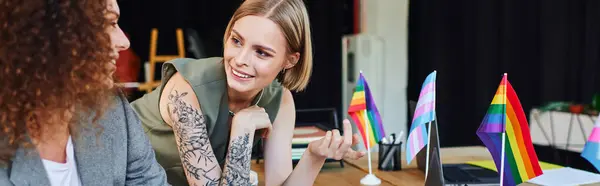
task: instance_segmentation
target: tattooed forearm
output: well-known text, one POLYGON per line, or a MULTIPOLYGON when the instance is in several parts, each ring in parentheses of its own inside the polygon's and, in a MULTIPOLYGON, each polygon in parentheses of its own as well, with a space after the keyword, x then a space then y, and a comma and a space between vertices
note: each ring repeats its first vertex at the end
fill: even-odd
POLYGON ((231 142, 229 152, 227 156, 227 160, 226 167, 223 173, 224 179, 221 185, 250 185, 250 179, 249 175, 250 171, 250 163, 251 151, 250 134, 246 132, 243 136, 239 136, 231 142))
POLYGON ((168 108, 172 120, 172 124, 178 144, 179 153, 188 179, 193 179, 200 180, 205 185, 215 185, 219 183, 220 175, 221 171, 210 145, 209 139, 206 126, 206 121, 203 115, 196 109, 189 104, 183 101, 182 98, 187 95, 187 91, 180 94, 175 90, 169 97, 169 103, 168 108))

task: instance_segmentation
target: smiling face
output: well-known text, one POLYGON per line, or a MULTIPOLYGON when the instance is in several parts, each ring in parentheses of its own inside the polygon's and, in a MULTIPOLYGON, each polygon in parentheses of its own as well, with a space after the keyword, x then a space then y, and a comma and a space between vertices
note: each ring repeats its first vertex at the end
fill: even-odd
POLYGON ((128 39, 125 35, 121 28, 119 27, 118 22, 120 15, 120 9, 116 1, 117 0, 108 0, 108 7, 107 12, 105 15, 106 19, 109 21, 109 25, 106 30, 107 34, 109 34, 110 39, 111 43, 112 52, 110 55, 112 59, 110 64, 111 74, 110 78, 108 83, 112 85, 115 82, 112 78, 112 74, 116 69, 116 61, 119 57, 119 52, 128 49, 130 45, 130 43, 128 39))
POLYGON ((238 92, 250 92, 262 89, 271 83, 283 69, 291 68, 298 59, 299 53, 289 54, 286 40, 278 25, 266 18, 258 16, 246 16, 239 19, 234 23, 228 38, 224 45, 224 63, 229 87, 238 92))

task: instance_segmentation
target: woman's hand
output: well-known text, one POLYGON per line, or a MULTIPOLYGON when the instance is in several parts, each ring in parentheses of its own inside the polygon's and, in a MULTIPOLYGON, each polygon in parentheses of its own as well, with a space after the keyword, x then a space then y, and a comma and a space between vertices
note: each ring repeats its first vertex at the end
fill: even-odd
POLYGON ((357 134, 352 135, 352 128, 350 123, 346 118, 343 122, 344 135, 340 137, 340 133, 337 129, 330 131, 328 131, 324 137, 319 140, 314 141, 310 143, 308 148, 311 153, 320 157, 326 158, 330 158, 340 160, 343 158, 352 159, 358 159, 362 157, 367 153, 363 152, 357 152, 350 148, 352 146, 359 142, 359 138, 357 134))
POLYGON ((253 106, 243 109, 236 113, 232 120, 232 125, 234 124, 239 126, 246 127, 249 129, 257 130, 264 129, 262 135, 263 138, 266 138, 272 129, 272 124, 267 113, 266 113, 265 109, 257 106, 253 106))

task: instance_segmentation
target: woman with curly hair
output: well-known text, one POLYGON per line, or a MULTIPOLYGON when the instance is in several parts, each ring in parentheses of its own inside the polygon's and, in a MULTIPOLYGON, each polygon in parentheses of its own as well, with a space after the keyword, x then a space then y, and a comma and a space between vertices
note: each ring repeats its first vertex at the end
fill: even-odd
POLYGON ((0 0, 0 84, 2 88, 0 92, 0 185, 49 185, 53 186, 72 185, 167 185, 165 171, 157 162, 151 146, 141 127, 139 120, 125 98, 120 94, 112 79, 118 52, 129 48, 129 42, 117 23, 120 12, 116 0, 43 0, 11 1, 0 0))

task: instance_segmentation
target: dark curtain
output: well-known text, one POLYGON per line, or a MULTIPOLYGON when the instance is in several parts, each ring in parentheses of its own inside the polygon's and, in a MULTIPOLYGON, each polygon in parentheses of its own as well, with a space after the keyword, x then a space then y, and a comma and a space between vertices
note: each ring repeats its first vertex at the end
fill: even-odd
POLYGON ((437 116, 439 124, 441 146, 483 145, 475 134, 481 122, 500 82, 503 73, 508 73, 508 79, 515 89, 527 115, 532 108, 553 101, 569 101, 590 104, 593 94, 600 93, 600 60, 600 1, 594 0, 461 0, 454 1, 439 0, 410 1, 409 26, 409 67, 408 100, 417 100, 421 86, 428 73, 437 70, 437 116))
MULTIPOLYGON (((144 61, 148 61, 150 46, 150 37, 151 29, 156 28, 159 30, 157 45, 157 55, 177 55, 176 34, 176 28, 182 28, 184 32, 184 37, 186 29, 189 28, 196 30, 205 47, 203 48, 207 56, 222 56, 222 50, 223 34, 228 23, 235 10, 244 0, 228 0, 220 1, 198 0, 175 0, 171 1, 149 0, 119 0, 118 2, 121 9, 121 17, 119 23, 123 30, 130 35, 131 47, 140 57, 144 61)), ((187 57, 193 57, 189 50, 186 54, 187 57)), ((189 46, 185 37, 186 51, 189 46)))
POLYGON ((305 0, 310 20, 311 27, 313 54, 313 70, 310 81, 306 90, 298 93, 294 93, 294 97, 296 109, 333 108, 337 111, 338 117, 345 118, 348 113, 341 113, 342 100, 341 96, 342 92, 341 88, 342 64, 342 44, 341 40, 343 35, 350 34, 353 32, 353 0, 305 0))

